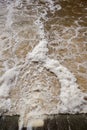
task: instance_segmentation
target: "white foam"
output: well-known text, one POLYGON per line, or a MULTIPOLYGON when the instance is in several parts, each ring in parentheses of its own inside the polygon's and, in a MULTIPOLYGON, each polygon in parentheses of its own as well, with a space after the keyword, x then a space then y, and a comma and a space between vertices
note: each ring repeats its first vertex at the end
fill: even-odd
POLYGON ((27 57, 29 60, 36 61, 44 61, 46 59, 46 55, 48 51, 48 48, 46 47, 47 45, 47 41, 45 40, 41 40, 43 41, 40 41, 38 45, 35 47, 31 53, 28 53, 27 57))
POLYGON ((11 105, 11 101, 9 97, 8 99, 4 100, 5 99, 0 99, 0 114, 2 114, 8 111, 10 111, 11 105))
POLYGON ((18 6, 22 7, 22 0, 16 0, 15 3, 15 7, 19 7, 18 6))
MULTIPOLYGON (((43 62, 43 66, 47 69, 49 69, 49 71, 53 72, 58 78, 58 79, 61 84, 60 99, 59 112, 62 113, 72 113, 81 112, 80 110, 82 109, 84 94, 84 92, 83 94, 79 88, 78 90, 78 85, 77 85, 75 76, 66 68, 59 63, 59 61, 52 59, 48 58, 46 54, 45 52, 44 54, 44 46, 46 51, 47 49, 46 50, 47 44, 47 42, 42 41, 44 42, 39 43, 33 50, 29 56, 30 56, 29 59, 31 58, 31 61, 34 61, 43 62)), ((84 107, 83 110, 81 111, 84 111, 84 107)))
POLYGON ((6 27, 7 28, 11 29, 12 21, 13 9, 13 2, 11 5, 10 3, 7 7, 8 14, 7 12, 7 14, 6 27))
POLYGON ((57 4, 56 6, 53 0, 45 0, 47 3, 47 5, 52 13, 56 11, 54 10, 61 10, 62 7, 59 5, 57 4))
POLYGON ((15 82, 14 84, 14 81, 17 76, 17 70, 16 72, 15 68, 13 68, 8 70, 7 70, 1 78, 0 80, 1 84, 0 89, 0 97, 8 97, 9 95, 10 90, 13 85, 14 87, 15 82))
MULTIPOLYGON (((54 60, 48 59, 46 62, 45 67, 55 74, 58 78, 60 83, 61 83, 60 99, 61 102, 59 106, 59 112, 62 113, 71 113, 82 112, 79 110, 83 109, 81 108, 83 104, 84 92, 83 94, 79 88, 78 90, 78 85, 77 85, 75 76, 66 68, 60 64, 59 65, 59 61, 57 65, 57 61, 52 61, 54 60), (54 63, 56 62, 56 64, 54 63)), ((81 111, 84 111, 84 107, 83 110, 81 111)))
MULTIPOLYGON (((74 74, 71 73, 67 68, 60 64, 60 62, 56 60, 52 59, 51 59, 47 56, 48 50, 48 41, 45 36, 43 21, 42 23, 39 17, 36 22, 39 28, 37 29, 39 30, 38 32, 40 36, 41 39, 39 43, 35 47, 30 54, 30 51, 27 55, 27 59, 28 61, 41 63, 43 67, 44 67, 51 72, 53 72, 59 81, 61 85, 61 88, 59 97, 59 101, 56 105, 55 103, 54 109, 50 110, 48 107, 47 110, 48 108, 47 112, 42 111, 39 105, 38 108, 33 111, 33 109, 27 116, 27 120, 31 117, 36 117, 40 115, 48 114, 61 113, 75 113, 80 112, 78 113, 87 112, 87 103, 84 104, 84 99, 83 99, 85 95, 86 94, 82 93, 80 89, 77 88, 79 87, 77 83, 76 84, 76 79, 74 75, 74 74), (55 109, 56 107, 57 109, 56 111, 55 109), (39 113, 38 111, 39 109, 39 113)), ((30 101, 35 105, 33 106, 37 106, 38 102, 37 105, 34 101, 30 101)), ((33 98, 35 98, 32 100, 36 100, 37 97, 34 96, 33 98)), ((53 95, 48 94, 49 99, 51 98, 49 97, 53 95)), ((51 2, 52 6, 54 5, 53 1, 52 3, 51 2)), ((41 18, 43 14, 41 14, 40 16, 41 18)), ((40 85, 39 88, 41 87, 40 85)), ((52 98, 54 97, 50 97, 52 98)), ((44 16, 45 18, 45 15, 44 16)))
POLYGON ((34 119, 28 122, 29 124, 28 123, 27 128, 32 128, 29 126, 38 127, 42 127, 44 124, 44 120, 40 119, 34 119))

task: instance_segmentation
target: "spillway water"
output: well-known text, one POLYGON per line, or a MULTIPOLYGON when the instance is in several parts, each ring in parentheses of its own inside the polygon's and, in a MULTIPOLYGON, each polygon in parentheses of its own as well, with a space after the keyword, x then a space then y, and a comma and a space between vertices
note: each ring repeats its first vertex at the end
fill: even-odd
POLYGON ((47 116, 51 114, 66 113, 73 113, 71 114, 80 113, 87 113, 87 60, 87 7, 87 0, 76 0, 75 2, 68 0, 35 0, 9 0, 5 1, 0 0, 0 114, 7 114, 12 115, 16 114, 20 115, 19 125, 19 129, 21 130, 23 126, 27 126, 29 130, 32 129, 32 126, 39 126, 43 125, 43 121, 47 116))

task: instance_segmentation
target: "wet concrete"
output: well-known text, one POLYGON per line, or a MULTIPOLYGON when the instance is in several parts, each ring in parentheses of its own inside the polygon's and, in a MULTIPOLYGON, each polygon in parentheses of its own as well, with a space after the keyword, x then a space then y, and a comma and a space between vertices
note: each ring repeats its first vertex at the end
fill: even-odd
MULTIPOLYGON (((83 114, 77 115, 79 114, 75 115, 56 115, 50 118, 50 116, 46 121, 45 119, 44 126, 42 127, 33 128, 33 130, 87 130, 87 114, 83 114)), ((25 130, 27 129, 22 129, 25 130)))
POLYGON ((18 122, 19 116, 1 116, 0 119, 0 130, 18 130, 18 122))
MULTIPOLYGON (((81 114, 73 115, 65 114, 67 115, 63 115, 59 114, 61 115, 54 115, 47 117, 49 118, 44 121, 44 126, 42 127, 33 127, 32 130, 87 130, 87 114, 81 114)), ((0 130, 18 130, 19 128, 18 129, 18 124, 19 116, 15 115, 17 116, 1 116, 0 119, 0 130)), ((23 128, 21 129, 23 130, 27 130, 27 128, 25 127, 23 128)), ((30 128, 29 130, 31 130, 30 128)))

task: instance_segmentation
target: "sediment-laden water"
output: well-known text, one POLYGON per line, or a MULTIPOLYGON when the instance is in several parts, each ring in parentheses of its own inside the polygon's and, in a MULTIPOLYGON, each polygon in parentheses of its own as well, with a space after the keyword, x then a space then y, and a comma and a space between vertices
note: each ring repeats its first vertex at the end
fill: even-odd
POLYGON ((43 125, 43 119, 51 114, 66 113, 87 113, 87 51, 87 0, 78 0, 74 1, 66 0, 53 0, 7 0, 0 0, 0 114, 7 114, 12 115, 16 114, 20 115, 19 125, 19 129, 25 126, 43 125))

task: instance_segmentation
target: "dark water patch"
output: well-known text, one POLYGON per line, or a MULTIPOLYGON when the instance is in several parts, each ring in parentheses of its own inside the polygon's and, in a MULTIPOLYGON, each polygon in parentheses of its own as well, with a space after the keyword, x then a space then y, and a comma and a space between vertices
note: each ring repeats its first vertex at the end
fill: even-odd
MULTIPOLYGON (((44 122, 44 126, 42 127, 33 127, 32 130, 87 130, 87 114, 83 114, 71 115, 67 114, 65 115, 58 115, 52 116, 45 120, 44 122)), ((22 130, 27 130, 27 128, 23 128, 22 130)))
POLYGON ((0 130, 18 130, 18 124, 19 116, 15 115, 17 116, 1 116, 0 119, 0 130))
POLYGON ((73 116, 68 116, 69 125, 71 129, 72 130, 87 130, 87 114, 86 116, 84 115, 78 115, 78 118, 77 115, 71 115, 73 116))
MULTIPOLYGON (((46 120, 45 121, 43 128, 43 130, 87 130, 87 115, 85 114, 82 114, 78 115, 59 115, 52 117, 54 118, 49 118, 46 120)), ((34 130, 40 130, 40 128, 38 129, 39 128, 34 128, 34 130)))
MULTIPOLYGON (((61 115, 57 115, 49 116, 44 122, 44 126, 42 127, 35 127, 29 128, 29 130, 87 130, 87 114, 79 114, 71 115, 73 114, 68 115, 70 114, 63 115, 59 114, 61 115)), ((19 128, 18 129, 18 124, 19 116, 15 115, 17 116, 1 116, 0 119, 0 130, 18 130, 19 128)), ((28 128, 24 127, 24 128, 21 129, 23 130, 28 130, 28 128)))

